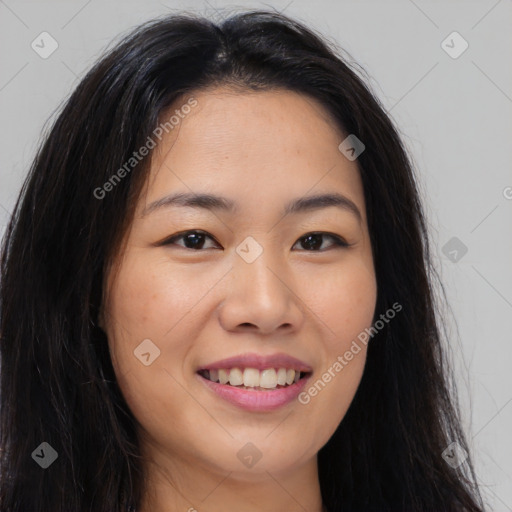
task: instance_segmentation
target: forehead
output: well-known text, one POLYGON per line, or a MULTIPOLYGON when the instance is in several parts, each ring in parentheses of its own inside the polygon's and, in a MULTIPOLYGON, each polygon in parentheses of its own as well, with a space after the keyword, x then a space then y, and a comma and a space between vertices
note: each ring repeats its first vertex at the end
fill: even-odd
POLYGON ((280 89, 265 91, 232 90, 226 87, 219 87, 195 92, 177 99, 163 116, 164 120, 172 115, 178 123, 171 132, 165 134, 165 141, 161 148, 171 145, 180 145, 180 139, 187 135, 194 138, 186 141, 188 145, 195 143, 195 149, 217 149, 235 154, 240 153, 242 148, 248 155, 262 144, 267 143, 268 149, 295 150, 306 155, 321 138, 325 141, 321 146, 327 146, 343 137, 343 132, 330 112, 317 100, 309 96, 292 91, 280 89), (197 103, 192 109, 186 109, 187 100, 194 98, 197 103))
POLYGON ((264 91, 234 91, 223 87, 191 93, 176 101, 162 117, 162 122, 174 115, 173 129, 164 134, 152 157, 152 165, 142 208, 164 195, 174 191, 198 193, 207 191, 232 198, 243 206, 249 198, 268 205, 277 201, 282 204, 286 197, 294 197, 316 192, 336 191, 350 196, 364 210, 362 187, 357 163, 345 158, 337 147, 346 136, 326 109, 317 101, 310 97, 286 90, 264 91), (194 108, 183 108, 191 97, 196 101, 194 108))

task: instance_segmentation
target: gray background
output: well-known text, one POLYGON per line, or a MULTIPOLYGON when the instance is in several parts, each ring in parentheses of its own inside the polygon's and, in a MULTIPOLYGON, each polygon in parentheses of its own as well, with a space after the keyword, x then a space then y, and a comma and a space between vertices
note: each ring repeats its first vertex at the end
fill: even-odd
MULTIPOLYGON (((512 371, 512 345, 507 323, 512 319, 512 67, 512 0, 450 1, 316 1, 294 0, 228 3, 220 0, 198 1, 42 1, 0 0, 0 170, 0 229, 2 233, 46 122, 110 41, 120 33, 152 17, 183 8, 217 18, 222 7, 273 8, 305 22, 349 52, 369 73, 374 91, 397 124, 414 159, 430 223, 435 262, 445 284, 453 314, 450 324, 454 335, 452 345, 465 425, 475 455, 478 477, 491 511, 512 510, 512 371), (52 55, 44 60, 30 46, 43 30, 49 32, 59 45, 52 55), (455 30, 469 43, 468 49, 457 58, 449 57, 440 44, 455 30), (468 253, 460 251, 463 243, 468 253)), ((447 41, 457 51, 460 43, 447 41)))

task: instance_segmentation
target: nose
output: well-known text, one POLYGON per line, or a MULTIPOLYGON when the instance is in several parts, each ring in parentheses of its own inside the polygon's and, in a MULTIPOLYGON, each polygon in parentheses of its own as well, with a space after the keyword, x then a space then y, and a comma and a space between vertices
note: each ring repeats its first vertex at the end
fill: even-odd
POLYGON ((303 306, 294 274, 282 264, 266 255, 271 251, 264 251, 253 263, 248 263, 237 256, 229 278, 225 284, 225 297, 220 309, 220 321, 223 328, 228 331, 240 331, 244 330, 266 335, 276 332, 288 333, 299 329, 304 321, 303 306))

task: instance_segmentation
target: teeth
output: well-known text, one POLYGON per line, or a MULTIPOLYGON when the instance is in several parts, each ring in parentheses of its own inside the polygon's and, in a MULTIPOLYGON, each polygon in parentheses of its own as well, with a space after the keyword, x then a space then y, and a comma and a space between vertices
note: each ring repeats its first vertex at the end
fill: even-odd
POLYGON ((277 375, 275 369, 266 369, 261 372, 260 377, 260 387, 269 389, 276 388, 277 384, 277 375))
POLYGON ((222 384, 228 384, 234 386, 242 386, 246 388, 254 390, 255 388, 274 389, 278 386, 290 385, 297 382, 300 377, 300 372, 293 369, 280 368, 276 369, 272 368, 265 369, 261 371, 254 368, 249 368, 241 369, 237 367, 230 369, 212 369, 205 372, 204 376, 214 382, 219 382, 222 384))
POLYGON ((259 387, 260 385, 260 373, 257 369, 251 368, 247 368, 244 370, 243 377, 243 382, 244 386, 249 387, 259 387))
POLYGON ((286 384, 286 380, 287 370, 284 368, 279 368, 277 374, 277 384, 283 386, 286 384))
POLYGON ((238 368, 232 368, 229 374, 229 381, 230 385, 234 386, 238 386, 243 384, 243 376, 242 371, 238 368))
MULTIPOLYGON (((227 384, 229 381, 229 371, 224 369, 219 369, 218 372, 218 376, 220 384, 227 384)), ((211 373, 210 376, 210 380, 212 380, 211 377, 211 373)))

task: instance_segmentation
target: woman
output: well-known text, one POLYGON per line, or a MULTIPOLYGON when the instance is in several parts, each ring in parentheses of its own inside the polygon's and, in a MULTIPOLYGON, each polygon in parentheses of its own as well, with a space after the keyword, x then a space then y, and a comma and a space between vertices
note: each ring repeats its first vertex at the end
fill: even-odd
POLYGON ((250 12, 231 17, 219 25, 188 15, 161 18, 137 28, 103 57, 81 82, 67 102, 36 157, 9 225, 2 252, 1 334, 2 465, 0 493, 2 511, 168 511, 173 510, 316 511, 483 511, 449 379, 433 291, 435 273, 431 265, 427 230, 411 165, 393 125, 364 83, 336 52, 305 26, 276 13, 250 12))

